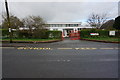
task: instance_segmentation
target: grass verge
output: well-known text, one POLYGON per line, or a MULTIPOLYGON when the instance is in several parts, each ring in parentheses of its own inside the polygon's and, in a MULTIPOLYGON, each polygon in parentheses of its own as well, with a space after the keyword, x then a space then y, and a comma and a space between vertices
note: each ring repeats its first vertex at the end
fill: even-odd
POLYGON ((120 38, 108 37, 101 37, 97 38, 93 37, 95 38, 89 37, 91 38, 81 38, 84 39, 92 40, 101 41, 105 41, 116 42, 120 42, 120 38))
MULTIPOLYGON (((32 42, 37 41, 50 41, 59 40, 61 39, 12 39, 12 41, 23 41, 21 42, 26 41, 34 41, 32 42)), ((0 39, 2 41, 9 41, 11 39, 0 39)))

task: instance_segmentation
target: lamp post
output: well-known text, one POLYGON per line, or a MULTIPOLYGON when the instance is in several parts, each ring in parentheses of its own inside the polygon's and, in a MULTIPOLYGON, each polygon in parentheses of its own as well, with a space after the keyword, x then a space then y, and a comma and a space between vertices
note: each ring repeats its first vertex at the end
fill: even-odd
POLYGON ((10 22, 9 13, 7 0, 5 0, 5 4, 7 16, 8 25, 9 29, 9 33, 10 43, 12 43, 12 31, 10 22))

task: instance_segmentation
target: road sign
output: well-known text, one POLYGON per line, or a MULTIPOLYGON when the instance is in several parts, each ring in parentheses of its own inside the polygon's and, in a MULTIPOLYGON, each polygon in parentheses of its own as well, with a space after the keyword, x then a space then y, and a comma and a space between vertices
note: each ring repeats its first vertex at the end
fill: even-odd
POLYGON ((99 35, 99 33, 90 33, 90 35, 99 35))
POLYGON ((11 32, 11 28, 9 28, 9 32, 11 32))
POLYGON ((115 31, 109 31, 109 35, 111 36, 115 36, 115 31))

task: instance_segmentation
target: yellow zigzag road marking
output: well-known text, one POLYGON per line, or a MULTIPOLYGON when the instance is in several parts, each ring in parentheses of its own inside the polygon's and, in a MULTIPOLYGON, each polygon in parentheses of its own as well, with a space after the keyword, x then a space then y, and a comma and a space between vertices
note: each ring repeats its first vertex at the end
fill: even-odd
POLYGON ((32 47, 21 47, 17 48, 19 50, 23 49, 24 50, 28 50, 26 49, 31 50, 51 50, 51 48, 44 48, 32 47))

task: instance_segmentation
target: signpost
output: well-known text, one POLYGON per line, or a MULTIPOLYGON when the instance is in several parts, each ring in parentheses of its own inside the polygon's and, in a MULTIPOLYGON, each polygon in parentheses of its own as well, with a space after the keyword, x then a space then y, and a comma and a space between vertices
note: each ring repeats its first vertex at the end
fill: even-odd
POLYGON ((10 43, 12 43, 12 34, 10 21, 9 14, 8 5, 7 0, 5 0, 5 4, 7 15, 8 24, 10 37, 10 43))

